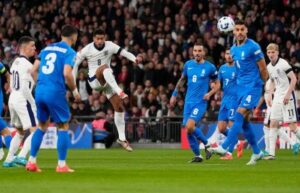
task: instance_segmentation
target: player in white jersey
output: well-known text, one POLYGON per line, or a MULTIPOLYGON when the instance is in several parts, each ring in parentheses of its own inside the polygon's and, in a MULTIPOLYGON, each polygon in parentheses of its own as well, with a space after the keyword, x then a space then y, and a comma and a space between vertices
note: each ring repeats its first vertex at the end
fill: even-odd
POLYGON ((104 92, 111 103, 115 111, 114 116, 114 121, 118 131, 119 137, 120 138, 116 141, 120 144, 128 151, 133 151, 126 139, 125 134, 125 116, 123 104, 122 99, 128 97, 118 85, 116 81, 111 68, 110 67, 111 59, 114 54, 120 55, 124 57, 133 62, 139 63, 142 61, 142 57, 140 56, 135 57, 133 54, 121 48, 121 47, 110 41, 106 41, 106 36, 103 30, 99 29, 96 29, 93 34, 93 42, 85 46, 81 51, 77 53, 75 65, 73 71, 75 79, 76 78, 78 67, 84 59, 87 59, 89 71, 89 77, 88 81, 93 90, 101 90, 104 92))
POLYGON ((14 156, 18 149, 24 137, 25 131, 29 129, 31 133, 34 131, 37 124, 36 112, 36 108, 35 101, 32 95, 32 89, 34 85, 34 82, 32 77, 30 71, 33 65, 29 60, 29 58, 35 55, 36 48, 34 39, 28 36, 24 36, 20 38, 18 43, 20 51, 20 56, 15 59, 10 69, 11 76, 10 79, 10 85, 11 93, 8 101, 11 118, 11 124, 17 128, 17 132, 13 138, 11 143, 7 157, 4 163, 3 162, 3 167, 12 167, 18 164, 25 166, 27 161, 26 160, 26 156, 29 151, 31 143, 32 133, 27 137, 24 143, 23 147, 18 156, 15 159, 14 156))
POLYGON ((300 131, 297 127, 297 116, 296 101, 295 97, 294 92, 295 85, 297 80, 295 75, 287 61, 279 57, 279 48, 277 44, 272 43, 267 46, 267 54, 270 60, 270 62, 267 67, 271 81, 270 83, 269 92, 266 102, 271 108, 270 120, 269 143, 269 159, 275 159, 275 151, 276 141, 278 133, 278 129, 280 128, 280 122, 288 123, 291 130, 295 134, 298 139, 300 139, 300 131), (273 101, 272 98, 272 93, 273 95, 273 101))
MULTIPOLYGON (((271 107, 267 104, 266 103, 267 107, 265 114, 263 132, 264 130, 264 139, 265 143, 264 158, 266 160, 273 159, 274 157, 269 155, 270 148, 269 143, 270 124, 271 107)), ((295 142, 284 130, 281 126, 280 129, 278 131, 278 136, 291 145, 292 145, 293 152, 294 154, 298 154, 300 144, 295 142)), ((262 99, 256 109, 259 109, 265 100, 268 96, 270 92, 270 85, 271 81, 270 79, 265 83, 264 96, 260 99, 262 99)))

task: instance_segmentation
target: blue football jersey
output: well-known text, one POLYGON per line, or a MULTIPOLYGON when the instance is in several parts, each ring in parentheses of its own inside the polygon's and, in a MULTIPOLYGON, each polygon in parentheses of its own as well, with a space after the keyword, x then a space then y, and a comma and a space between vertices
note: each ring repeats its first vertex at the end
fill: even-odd
POLYGON ((204 63, 198 63, 194 60, 190 60, 185 63, 183 71, 183 75, 186 77, 187 81, 187 90, 185 98, 185 103, 193 103, 206 102, 203 98, 204 95, 208 92, 209 88, 209 84, 211 79, 215 80, 217 77, 217 71, 214 65, 206 60, 204 63))
POLYGON ((236 102, 236 88, 237 90, 236 81, 236 69, 235 65, 230 66, 227 64, 223 64, 220 68, 218 74, 218 79, 222 84, 223 96, 222 100, 222 104, 231 104, 232 102, 236 102))
POLYGON ((49 45, 41 51, 39 55, 40 61, 40 66, 39 64, 37 83, 36 94, 48 92, 55 92, 64 93, 66 92, 65 83, 65 79, 63 74, 64 70, 64 65, 69 65, 73 67, 74 66, 76 53, 66 42, 61 41, 61 42, 54 43, 49 45))
POLYGON ((243 45, 237 46, 236 44, 231 47, 230 52, 236 65, 237 75, 237 85, 242 86, 252 87, 257 87, 263 85, 263 82, 260 76, 260 73, 259 68, 256 62, 263 58, 264 58, 264 56, 258 43, 257 43, 251 39, 247 39, 243 45))

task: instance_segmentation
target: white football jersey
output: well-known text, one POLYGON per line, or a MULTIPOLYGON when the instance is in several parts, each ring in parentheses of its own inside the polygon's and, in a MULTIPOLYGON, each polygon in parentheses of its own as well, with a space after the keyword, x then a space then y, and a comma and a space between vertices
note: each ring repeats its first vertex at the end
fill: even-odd
POLYGON ((278 100, 283 101, 284 98, 288 90, 290 84, 289 81, 287 74, 292 71, 292 67, 289 65, 287 61, 281 58, 280 57, 275 65, 274 65, 271 63, 268 64, 267 69, 269 73, 270 79, 272 79, 274 81, 275 85, 274 100, 278 100))
POLYGON ((11 92, 9 100, 12 102, 20 102, 27 101, 31 102, 34 101, 32 94, 32 90, 34 85, 34 81, 31 75, 30 70, 32 69, 33 65, 26 57, 22 56, 20 56, 15 59, 10 69, 11 76, 10 77, 10 84, 11 92))
POLYGON ((104 46, 101 50, 97 49, 94 44, 93 42, 85 46, 82 50, 77 53, 76 60, 76 65, 80 64, 84 59, 87 59, 89 71, 89 73, 88 71, 89 77, 93 77, 95 75, 97 68, 101 65, 106 64, 110 66, 112 55, 117 54, 121 52, 122 48, 116 44, 110 41, 105 41, 104 46))

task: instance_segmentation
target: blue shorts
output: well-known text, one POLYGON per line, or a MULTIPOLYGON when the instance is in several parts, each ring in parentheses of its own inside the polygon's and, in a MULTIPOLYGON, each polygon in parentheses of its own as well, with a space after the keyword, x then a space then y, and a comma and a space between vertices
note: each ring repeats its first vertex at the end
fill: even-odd
POLYGON ((221 105, 218 116, 218 121, 233 121, 234 119, 235 111, 236 113, 236 108, 232 107, 233 108, 227 108, 226 105, 221 105))
POLYGON ((238 100, 237 100, 239 105, 237 106, 239 107, 251 110, 256 107, 259 101, 262 94, 262 86, 258 86, 260 87, 249 88, 245 88, 245 86, 243 89, 239 89, 239 92, 237 92, 238 94, 237 93, 238 100))
POLYGON ((70 117, 70 112, 68 103, 66 99, 65 95, 59 94, 54 95, 48 94, 44 94, 42 95, 36 95, 35 98, 37 109, 37 117, 40 123, 41 122, 45 122, 49 120, 49 118, 55 123, 64 123, 69 121, 70 117))
POLYGON ((207 109, 207 103, 186 103, 184 106, 183 120, 182 124, 185 126, 189 118, 190 119, 195 120, 196 124, 199 123, 207 109))

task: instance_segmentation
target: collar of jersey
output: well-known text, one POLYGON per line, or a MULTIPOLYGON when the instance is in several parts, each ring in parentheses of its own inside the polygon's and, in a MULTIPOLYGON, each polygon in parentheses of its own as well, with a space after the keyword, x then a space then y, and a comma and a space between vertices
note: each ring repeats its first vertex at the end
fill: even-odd
POLYGON ((273 65, 272 61, 271 64, 272 66, 276 66, 276 65, 278 62, 280 58, 279 56, 277 60, 273 65))
POLYGON ((100 47, 100 48, 95 45, 95 43, 93 44, 95 48, 99 51, 103 50, 105 46, 105 42, 103 45, 103 46, 100 47))

